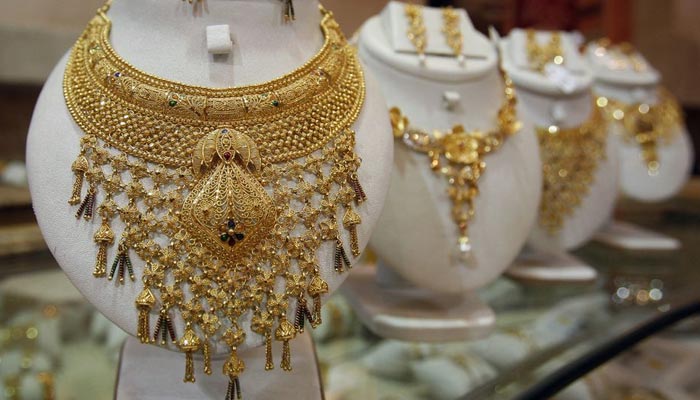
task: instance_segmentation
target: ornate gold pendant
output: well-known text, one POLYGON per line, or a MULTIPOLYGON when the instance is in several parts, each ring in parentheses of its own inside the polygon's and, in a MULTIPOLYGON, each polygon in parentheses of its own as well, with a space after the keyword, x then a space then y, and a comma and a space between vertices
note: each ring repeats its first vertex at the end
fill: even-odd
POLYGON ((254 176, 261 169, 261 159, 255 142, 247 136, 230 128, 222 128, 212 132, 200 140, 192 156, 192 166, 197 182, 185 200, 182 211, 183 224, 191 235, 199 240, 211 251, 226 260, 234 262, 237 255, 247 253, 259 243, 269 232, 276 222, 276 215, 273 201, 254 176))

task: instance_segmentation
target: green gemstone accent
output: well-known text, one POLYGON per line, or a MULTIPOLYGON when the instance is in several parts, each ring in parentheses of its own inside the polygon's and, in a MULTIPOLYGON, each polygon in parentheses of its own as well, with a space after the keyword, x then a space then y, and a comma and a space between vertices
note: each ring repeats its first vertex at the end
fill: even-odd
POLYGON ((278 107, 280 104, 281 103, 277 100, 273 100, 272 103, 273 106, 278 107))
POLYGON ((170 107, 173 107, 177 105, 177 101, 175 100, 170 100, 168 103, 170 107))
POLYGON ((228 240, 229 239, 229 235, 225 233, 224 233, 220 235, 220 238, 222 242, 224 242, 228 240))

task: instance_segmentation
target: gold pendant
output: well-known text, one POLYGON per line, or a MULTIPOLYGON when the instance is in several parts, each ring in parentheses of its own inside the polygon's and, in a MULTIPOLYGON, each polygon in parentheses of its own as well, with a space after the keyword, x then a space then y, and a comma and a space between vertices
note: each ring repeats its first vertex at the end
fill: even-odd
POLYGON ((247 136, 228 128, 222 128, 212 132, 201 140, 193 153, 192 159, 195 176, 201 177, 185 200, 182 212, 183 222, 189 233, 214 253, 226 260, 233 262, 238 254, 244 254, 268 235, 276 220, 274 204, 262 185, 255 179, 254 174, 260 171, 261 161, 255 142, 247 136))

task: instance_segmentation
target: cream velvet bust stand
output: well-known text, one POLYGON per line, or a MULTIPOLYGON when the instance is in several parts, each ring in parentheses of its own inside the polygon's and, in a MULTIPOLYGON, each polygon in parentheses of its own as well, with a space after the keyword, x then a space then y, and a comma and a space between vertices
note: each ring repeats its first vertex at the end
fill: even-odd
MULTIPOLYGON (((195 6, 179 0, 114 0, 108 15, 113 21, 111 40, 116 52, 139 69, 164 78, 189 84, 222 87, 256 84, 281 76, 302 65, 317 52, 323 42, 317 0, 295 0, 296 22, 282 23, 282 3, 276 0, 208 0, 195 6), (233 53, 227 57, 208 55, 205 43, 205 26, 229 23, 234 41, 233 53)), ((37 104, 29 133, 27 148, 28 171, 35 212, 42 232, 55 258, 73 283, 88 300, 107 317, 131 335, 136 335, 137 313, 133 301, 142 288, 140 281, 119 286, 105 279, 94 279, 92 272, 97 249, 92 239, 95 222, 76 221, 74 208, 67 205, 73 179, 70 166, 79 149, 79 139, 83 134, 74 122, 65 105, 61 85, 67 56, 52 71, 37 104)), ((379 216, 388 186, 393 153, 393 146, 383 98, 371 77, 367 75, 367 89, 365 105, 354 127, 357 133, 356 149, 363 162, 358 174, 369 199, 356 209, 364 221, 358 228, 360 246, 364 247, 379 216)), ((332 293, 346 277, 333 271, 333 246, 321 247, 319 257, 322 276, 328 283, 332 293)), ((261 338, 249 332, 243 349, 263 344, 261 338)), ((179 375, 185 359, 174 353, 178 359, 172 372, 179 375)), ((138 276, 143 262, 136 258, 132 258, 138 276)), ((214 344, 214 354, 225 352, 227 347, 214 344)), ((176 332, 182 332, 181 320, 176 317, 176 332)), ((115 229, 117 237, 122 233, 115 229)))
MULTIPOLYGON (((660 143, 657 148, 660 168, 651 175, 641 157, 641 150, 637 144, 623 140, 624 135, 623 128, 620 123, 610 123, 610 138, 617 143, 620 159, 620 187, 623 194, 635 200, 647 202, 653 202, 665 200, 677 194, 689 179, 694 157, 691 141, 684 123, 677 127, 678 131, 674 133, 673 140, 668 143, 660 143)), ((626 103, 646 103, 652 105, 658 102, 657 96, 660 79, 659 73, 645 61, 646 70, 638 72, 631 70, 610 70, 596 53, 597 46, 593 43, 586 47, 586 56, 595 77, 593 88, 595 94, 626 103)))
MULTIPOLYGON (((375 322, 386 328, 385 334, 396 338, 427 341, 463 338, 493 323, 492 312, 474 298, 473 292, 501 275, 521 248, 533 223, 539 199, 541 176, 536 142, 530 125, 526 124, 521 131, 509 138, 499 150, 485 157, 486 169, 478 183, 480 193, 475 202, 476 215, 468 225, 474 261, 466 265, 456 259, 458 229, 451 217, 452 204, 447 194, 447 178, 432 171, 427 155, 414 152, 397 141, 392 179, 385 207, 371 240, 372 247, 380 260, 381 293, 366 273, 353 274, 344 288, 352 289, 355 276, 366 284, 349 298, 353 302, 366 301, 376 295, 375 322)), ((486 38, 476 32, 465 32, 465 49, 469 49, 471 43, 485 50, 483 59, 467 58, 465 66, 460 66, 456 58, 430 56, 422 66, 416 53, 396 53, 389 39, 393 29, 403 29, 391 25, 388 13, 394 11, 387 7, 381 15, 369 19, 361 29, 358 45, 361 59, 378 79, 389 106, 398 106, 414 126, 428 131, 449 129, 456 124, 463 124, 466 129, 490 130, 496 126, 496 113, 505 99, 495 51, 486 38), (459 99, 451 111, 442 106, 442 99, 446 92, 459 99)), ((429 41, 442 41, 439 26, 428 28, 429 41)))
MULTIPOLYGON (((606 150, 606 158, 600 161, 588 193, 556 234, 551 235, 538 224, 535 225, 528 241, 529 249, 543 253, 536 257, 526 250, 524 258, 508 271, 511 276, 526 279, 564 281, 587 281, 595 278, 595 271, 572 257, 565 254, 566 250, 577 248, 590 239, 599 228, 609 219, 615 204, 617 193, 617 153, 612 142, 608 140, 606 150)), ((524 35, 522 31, 516 30, 500 42, 504 68, 510 73, 519 96, 519 114, 539 126, 549 126, 553 124, 566 128, 578 126, 589 118, 593 105, 593 101, 591 93, 592 75, 575 51, 565 53, 565 66, 575 71, 568 76, 570 86, 567 93, 548 77, 516 64, 516 59, 522 58, 525 51, 524 47, 515 45, 523 41, 513 40, 514 35, 524 35)), ((575 47, 570 36, 562 33, 562 43, 565 49, 575 47)))

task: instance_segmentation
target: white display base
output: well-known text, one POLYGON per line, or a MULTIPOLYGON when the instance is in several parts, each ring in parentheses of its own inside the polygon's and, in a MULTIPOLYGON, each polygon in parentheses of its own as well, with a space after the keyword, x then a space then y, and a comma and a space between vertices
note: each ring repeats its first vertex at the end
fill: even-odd
POLYGON ((594 240, 618 248, 629 250, 677 250, 681 248, 681 242, 677 239, 628 223, 619 221, 611 221, 594 235, 594 240))
MULTIPOLYGON (((122 349, 119 365, 114 400, 166 400, 177 399, 182 400, 223 399, 227 390, 228 380, 222 373, 222 366, 227 358, 223 357, 212 360, 212 376, 205 375, 202 371, 202 361, 195 359, 196 383, 183 383, 183 377, 185 365, 184 355, 154 346, 141 344, 138 339, 129 336, 122 349)), ((265 357, 265 349, 261 347, 238 352, 246 364, 246 370, 240 378, 244 398, 249 400, 282 398, 315 399, 323 399, 323 393, 313 340, 307 331, 291 341, 292 371, 287 373, 279 368, 279 356, 276 360, 275 370, 264 371, 265 357)), ((272 350, 275 355, 281 354, 281 346, 272 350)))
POLYGON ((479 339, 487 336, 491 331, 495 323, 495 315, 492 309, 484 303, 472 292, 455 295, 440 294, 423 289, 407 286, 396 288, 380 287, 377 282, 377 269, 369 266, 358 266, 349 276, 344 284, 340 289, 364 325, 373 332, 381 337, 416 342, 433 342, 458 341, 468 339, 479 339))
POLYGON ((510 278, 523 281, 531 281, 547 283, 582 283, 594 281, 599 276, 593 268, 577 258, 565 252, 542 252, 529 249, 525 249, 519 256, 507 271, 506 274, 510 278))

